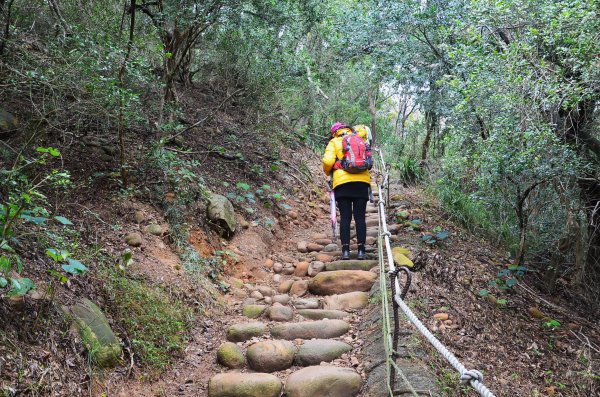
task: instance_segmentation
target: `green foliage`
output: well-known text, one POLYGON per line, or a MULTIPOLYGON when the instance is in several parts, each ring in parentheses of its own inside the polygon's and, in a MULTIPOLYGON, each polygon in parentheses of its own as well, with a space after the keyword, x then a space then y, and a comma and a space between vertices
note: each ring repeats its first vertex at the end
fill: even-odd
POLYGON ((142 281, 128 278, 116 273, 110 273, 106 287, 110 297, 115 316, 119 320, 130 340, 135 354, 140 359, 141 364, 157 371, 161 371, 171 363, 175 355, 183 352, 190 327, 192 312, 182 301, 168 295, 162 288, 149 286, 142 281))

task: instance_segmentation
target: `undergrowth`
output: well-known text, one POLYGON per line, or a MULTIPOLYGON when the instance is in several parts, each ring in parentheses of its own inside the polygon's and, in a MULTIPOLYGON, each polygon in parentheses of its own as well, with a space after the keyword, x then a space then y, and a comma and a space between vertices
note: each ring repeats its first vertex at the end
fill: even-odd
POLYGON ((141 364, 151 369, 159 372, 169 365, 175 356, 183 351, 186 344, 187 335, 191 327, 192 309, 180 300, 171 296, 159 287, 146 285, 143 281, 130 278, 114 272, 107 276, 106 288, 112 303, 111 307, 124 329, 129 339, 135 355, 139 357, 141 364))

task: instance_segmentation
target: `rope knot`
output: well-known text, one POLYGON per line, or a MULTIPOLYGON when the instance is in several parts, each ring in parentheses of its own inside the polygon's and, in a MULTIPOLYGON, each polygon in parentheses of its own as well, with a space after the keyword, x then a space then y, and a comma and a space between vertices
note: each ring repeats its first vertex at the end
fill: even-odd
POLYGON ((381 236, 385 236, 383 237, 388 236, 386 237, 391 238, 392 235, 391 232, 387 231, 384 232, 383 233, 382 231, 381 236))
POLYGON ((483 375, 480 371, 472 369, 467 371, 462 374, 461 373, 460 382, 462 384, 466 384, 474 380, 479 382, 483 382, 483 375))

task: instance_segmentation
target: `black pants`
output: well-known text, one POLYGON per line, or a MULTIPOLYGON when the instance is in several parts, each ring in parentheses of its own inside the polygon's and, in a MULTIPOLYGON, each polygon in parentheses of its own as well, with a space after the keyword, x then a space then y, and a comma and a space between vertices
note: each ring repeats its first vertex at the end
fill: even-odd
POLYGON ((358 198, 338 198, 337 202, 340 213, 340 237, 342 245, 349 245, 350 241, 350 227, 352 216, 354 216, 355 226, 356 224, 357 242, 359 244, 364 244, 366 240, 366 233, 367 229, 365 217, 367 203, 368 199, 358 198))

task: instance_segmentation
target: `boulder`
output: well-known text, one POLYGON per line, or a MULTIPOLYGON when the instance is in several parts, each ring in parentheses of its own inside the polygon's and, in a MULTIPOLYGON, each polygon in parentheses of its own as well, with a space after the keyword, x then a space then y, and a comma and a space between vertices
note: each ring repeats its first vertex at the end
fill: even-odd
POLYGON ((305 241, 301 241, 297 243, 297 250, 302 253, 304 253, 308 252, 307 246, 308 244, 309 243, 305 241))
POLYGON ((306 247, 308 252, 315 252, 322 251, 324 247, 322 245, 314 243, 308 243, 306 247))
POLYGON ((287 380, 284 393, 288 397, 313 397, 317 396, 338 397, 354 397, 358 395, 362 386, 362 377, 352 369, 330 366, 312 366, 301 369, 289 376, 287 380))
POLYGON ((0 108, 0 137, 7 135, 17 129, 19 125, 17 118, 12 114, 0 108))
POLYGON ((267 329, 266 324, 259 322, 254 322, 250 323, 246 323, 231 325, 227 331, 227 340, 234 342, 242 342, 250 339, 254 337, 258 337, 266 333, 267 329))
POLYGON ((349 270, 362 270, 367 271, 379 265, 377 260, 338 260, 340 261, 335 261, 325 264, 324 268, 326 271, 349 270))
MULTIPOLYGON (((315 241, 323 239, 328 239, 328 235, 324 233, 316 233, 312 235, 311 236, 311 240, 315 241)), ((329 196, 327 196, 327 202, 329 202, 329 196)))
POLYGON ((279 397, 282 390, 282 383, 276 376, 264 373, 240 373, 234 372, 232 373, 223 373, 215 375, 209 380, 208 389, 208 397, 279 397))
POLYGON ((217 354, 217 359, 218 363, 226 367, 233 369, 243 367, 246 361, 243 353, 240 347, 234 343, 230 342, 225 342, 218 347, 217 354))
POLYGON ((88 351, 93 362, 99 366, 105 368, 114 367, 121 361, 122 351, 120 341, 113 332, 106 317, 97 305, 86 298, 80 303, 70 306, 66 311, 72 318, 84 345, 88 351))
POLYGON ((125 236, 125 243, 130 246, 135 247, 139 247, 142 245, 143 241, 142 236, 138 233, 129 233, 129 234, 125 236))
POLYGON ((304 280, 299 280, 301 281, 294 281, 289 291, 289 295, 296 296, 300 297, 305 295, 308 291, 309 285, 308 281, 304 280))
POLYGON ((261 286, 257 286, 256 289, 257 290, 264 296, 273 296, 274 294, 274 293, 273 289, 267 286, 259 285, 261 286))
POLYGON ((362 309, 368 305, 368 293, 364 292, 351 292, 345 294, 333 295, 325 297, 324 304, 324 309, 335 310, 343 310, 362 309))
POLYGON ((313 261, 309 266, 307 271, 307 275, 312 277, 319 273, 325 269, 325 263, 318 261, 313 261))
POLYGON ((292 366, 296 350, 296 349, 293 343, 286 340, 269 340, 261 342, 255 343, 247 349, 247 356, 249 367, 256 371, 267 372, 272 372, 284 370, 292 366))
POLYGON ((292 320, 293 316, 293 312, 291 308, 284 306, 279 303, 275 303, 274 305, 267 310, 267 315, 271 321, 288 321, 292 320))
POLYGON ((291 299, 289 295, 285 294, 279 294, 273 296, 273 302, 275 302, 279 303, 283 305, 287 305, 290 301, 291 299))
POLYGON ((281 273, 283 269, 283 264, 277 262, 273 264, 273 271, 276 273, 281 273))
POLYGON ((301 261, 303 262, 300 262, 296 263, 294 274, 295 276, 302 277, 306 276, 308 272, 309 262, 301 261))
POLYGON ((348 312, 337 310, 312 309, 311 309, 301 309, 298 313, 302 316, 309 319, 313 320, 330 319, 341 319, 351 316, 348 312))
POLYGON ((314 259, 319 262, 328 263, 334 260, 332 255, 327 254, 323 253, 319 253, 314 256, 314 259))
POLYGON ((232 236, 235 232, 236 228, 236 222, 234 209, 232 203, 225 197, 219 194, 211 193, 209 197, 209 202, 207 208, 207 217, 221 230, 219 230, 223 236, 228 237, 232 236))
POLYGON ((315 298, 307 298, 303 299, 294 299, 292 305, 297 309, 315 309, 319 307, 319 301, 315 298))
POLYGON ((339 248, 337 244, 331 243, 332 244, 325 245, 323 249, 323 252, 333 252, 338 250, 339 248))
POLYGON ((301 366, 319 365, 322 362, 330 362, 340 357, 344 354, 352 350, 352 346, 346 343, 340 341, 325 339, 315 339, 313 340, 305 341, 303 345, 301 345, 295 357, 295 364, 301 366))
POLYGON ((336 320, 329 320, 309 321, 293 323, 287 323, 274 326, 271 330, 271 335, 276 338, 289 340, 300 339, 305 339, 322 338, 320 339, 334 338, 345 334, 350 328, 349 324, 342 320, 334 319, 336 320))
POLYGON ((160 225, 156 224, 151 224, 147 226, 144 228, 145 232, 156 236, 162 236, 163 232, 163 228, 160 225))
POLYGON ((377 274, 368 271, 356 270, 340 270, 338 271, 332 271, 322 272, 316 275, 309 283, 309 290, 316 295, 330 295, 339 294, 356 291, 369 291, 377 278, 377 274))
POLYGON ((285 281, 281 282, 277 289, 278 292, 282 294, 287 294, 292 286, 294 282, 294 280, 283 280, 285 281))
POLYGON ((252 305, 245 305, 242 310, 242 314, 246 317, 253 319, 260 317, 266 309, 268 307, 264 305, 258 305, 254 304, 252 305))

